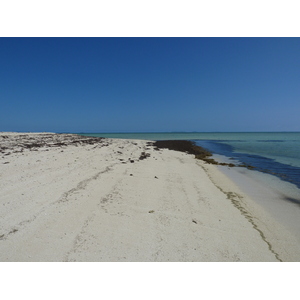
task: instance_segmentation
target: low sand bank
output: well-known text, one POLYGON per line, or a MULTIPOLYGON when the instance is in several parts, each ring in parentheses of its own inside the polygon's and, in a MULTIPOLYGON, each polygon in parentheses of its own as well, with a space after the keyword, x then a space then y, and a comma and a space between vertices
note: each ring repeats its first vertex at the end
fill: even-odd
POLYGON ((195 159, 193 155, 166 149, 156 149, 149 141, 90 138, 73 135, 0 133, 0 261, 282 261, 298 261, 300 257, 299 241, 279 223, 248 197, 227 177, 218 170, 216 166, 195 159))

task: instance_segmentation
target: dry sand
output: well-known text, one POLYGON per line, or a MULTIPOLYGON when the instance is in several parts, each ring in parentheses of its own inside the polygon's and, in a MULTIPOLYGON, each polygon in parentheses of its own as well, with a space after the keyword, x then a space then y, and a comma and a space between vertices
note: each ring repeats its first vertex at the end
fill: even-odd
POLYGON ((100 139, 81 137, 74 135, 0 133, 0 261, 127 261, 131 262, 164 261, 300 261, 300 243, 291 233, 254 201, 243 193, 231 180, 219 171, 217 167, 195 159, 193 155, 166 149, 157 150, 146 141, 136 140, 100 139))

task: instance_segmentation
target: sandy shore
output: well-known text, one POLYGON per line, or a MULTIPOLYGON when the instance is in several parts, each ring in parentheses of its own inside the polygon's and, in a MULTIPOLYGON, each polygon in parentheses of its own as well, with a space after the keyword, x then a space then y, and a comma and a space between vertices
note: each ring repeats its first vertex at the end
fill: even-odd
POLYGON ((262 207, 241 191, 235 183, 219 171, 218 167, 195 159, 193 155, 166 149, 155 149, 150 141, 107 139, 82 137, 74 135, 0 133, 0 261, 143 261, 300 261, 300 242, 286 227, 277 221, 262 207))

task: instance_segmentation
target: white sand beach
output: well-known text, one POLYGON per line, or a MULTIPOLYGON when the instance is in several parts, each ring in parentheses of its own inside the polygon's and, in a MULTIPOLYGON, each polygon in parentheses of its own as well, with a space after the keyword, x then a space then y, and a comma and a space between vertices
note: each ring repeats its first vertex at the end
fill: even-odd
POLYGON ((255 201, 244 193, 234 182, 218 170, 218 167, 196 159, 191 154, 165 149, 156 150, 149 141, 112 139, 98 139, 69 135, 45 133, 35 134, 6 133, 1 132, 0 140, 0 261, 50 261, 65 262, 69 261, 100 262, 153 262, 254 261, 300 261, 300 241, 284 226, 255 201))

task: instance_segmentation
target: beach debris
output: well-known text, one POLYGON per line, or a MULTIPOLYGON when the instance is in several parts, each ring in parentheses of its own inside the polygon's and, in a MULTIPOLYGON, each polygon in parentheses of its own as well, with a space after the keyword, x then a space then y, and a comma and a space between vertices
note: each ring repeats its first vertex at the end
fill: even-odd
POLYGON ((151 156, 150 155, 149 153, 142 152, 139 158, 139 160, 142 160, 147 158, 151 156))
POLYGON ((197 224, 197 221, 193 219, 192 222, 196 224, 197 224))
POLYGON ((60 148, 71 145, 79 146, 89 145, 104 146, 108 146, 106 139, 101 137, 93 137, 83 136, 76 134, 62 134, 44 133, 39 134, 30 136, 26 134, 18 134, 11 136, 3 136, 0 134, 2 137, 0 144, 0 152, 5 154, 3 155, 9 155, 11 150, 18 150, 14 152, 17 153, 24 150, 37 151, 42 148, 43 151, 47 151, 49 150, 44 148, 51 148, 56 147, 60 148))
POLYGON ((244 167, 250 170, 256 169, 254 168, 256 167, 246 164, 241 164, 237 166, 240 167, 244 167))
POLYGON ((156 176, 153 178, 158 179, 158 177, 156 176))
POLYGON ((236 165, 231 163, 230 164, 226 163, 220 163, 211 158, 212 154, 212 153, 201 147, 196 145, 195 142, 190 141, 186 140, 163 140, 159 141, 153 142, 154 150, 166 149, 173 150, 195 155, 195 158, 203 161, 210 164, 226 166, 233 167, 237 166, 236 165))
POLYGON ((149 213, 154 213, 154 210, 150 210, 149 213))
POLYGON ((133 174, 130 174, 130 176, 133 176, 133 174))

